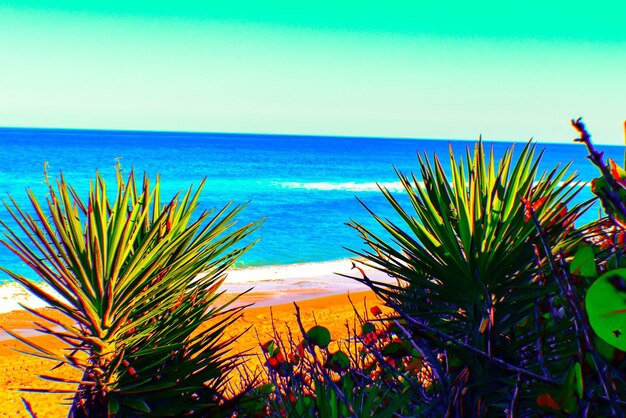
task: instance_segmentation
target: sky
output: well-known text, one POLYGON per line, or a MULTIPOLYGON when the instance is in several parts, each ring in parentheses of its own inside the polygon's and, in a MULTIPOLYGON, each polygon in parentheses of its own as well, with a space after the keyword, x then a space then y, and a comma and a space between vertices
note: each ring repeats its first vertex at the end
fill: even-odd
POLYGON ((597 143, 624 144, 626 104, 626 1, 526 1, 522 2, 386 1, 201 1, 132 1, 11 0, 0 2, 0 126, 337 135, 459 139, 526 140, 532 137, 540 142, 570 142, 575 135, 569 119, 582 116, 597 143))

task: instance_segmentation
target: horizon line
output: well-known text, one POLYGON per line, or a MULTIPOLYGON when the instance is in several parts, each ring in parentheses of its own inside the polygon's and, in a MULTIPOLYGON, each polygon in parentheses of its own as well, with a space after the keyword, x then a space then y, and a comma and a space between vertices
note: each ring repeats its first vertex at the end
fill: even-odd
MULTIPOLYGON (((524 143, 533 142, 539 144, 553 144, 560 145, 574 143, 573 137, 570 142, 562 141, 543 141, 539 142, 532 137, 527 140, 497 139, 484 139, 481 134, 476 139, 458 138, 451 138, 439 137, 435 138, 417 137, 376 136, 372 135, 345 135, 289 133, 247 132, 232 132, 181 130, 132 129, 112 128, 87 128, 65 127, 42 127, 20 126, 0 126, 0 130, 40 130, 45 131, 84 131, 118 133, 154 133, 196 135, 209 135, 242 136, 251 135, 265 137, 285 137, 318 138, 371 139, 405 140, 412 141, 426 140, 443 141, 459 141, 474 142, 481 140, 484 142, 524 143)), ((599 145, 620 147, 623 146, 610 143, 594 142, 599 145)))

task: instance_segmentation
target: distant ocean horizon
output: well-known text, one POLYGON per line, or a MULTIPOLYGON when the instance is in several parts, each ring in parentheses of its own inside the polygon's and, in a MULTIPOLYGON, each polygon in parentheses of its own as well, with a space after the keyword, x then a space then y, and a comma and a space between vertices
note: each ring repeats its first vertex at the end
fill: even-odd
MULTIPOLYGON (((416 154, 426 152, 430 159, 436 152, 447 171, 449 145, 457 157, 463 155, 467 146, 473 147, 476 141, 450 140, 248 134, 85 130, 76 129, 0 128, 0 198, 5 201, 10 194, 25 210, 30 210, 25 189, 32 189, 38 198, 44 199, 48 190, 44 182, 44 162, 47 166, 52 181, 60 171, 81 196, 86 196, 90 181, 98 170, 111 185, 115 180, 115 166, 118 160, 126 174, 132 168, 138 176, 146 172, 152 181, 158 172, 161 178, 161 193, 163 201, 207 178, 200 202, 200 209, 220 208, 229 202, 247 205, 239 219, 243 223, 265 218, 264 224, 253 237, 262 240, 240 259, 238 267, 322 262, 347 258, 353 256, 346 248, 361 249, 363 245, 355 231, 344 224, 353 219, 374 227, 374 221, 358 201, 357 197, 376 213, 394 219, 394 214, 379 192, 377 184, 385 186, 402 198, 402 191, 394 170, 419 175, 416 154)), ((586 158, 586 148, 580 143, 537 143, 537 151, 544 149, 540 171, 573 161, 570 171, 577 171, 579 181, 589 181, 599 173, 586 158)), ((34 279, 28 268, 4 246, 0 246, 0 266, 34 279)), ((621 164, 624 156, 622 146, 597 145, 601 150, 621 164)), ((493 148, 497 159, 513 142, 484 140, 485 145, 493 148)), ((588 187, 578 195, 577 202, 593 197, 588 187)), ((3 205, 0 209, 0 219, 14 225, 3 205)), ((597 219, 598 210, 590 210, 582 221, 597 219)), ((516 157, 525 144, 515 142, 516 157)), ((0 283, 8 281, 10 277, 0 272, 0 283)))

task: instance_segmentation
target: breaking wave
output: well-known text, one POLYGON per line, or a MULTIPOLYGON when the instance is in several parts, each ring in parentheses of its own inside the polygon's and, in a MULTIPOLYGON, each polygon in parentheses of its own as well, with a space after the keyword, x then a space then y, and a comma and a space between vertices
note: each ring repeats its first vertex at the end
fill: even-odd
POLYGON ((391 191, 400 192, 404 190, 400 182, 326 182, 271 182, 270 186, 286 189, 317 190, 324 191, 339 191, 362 192, 379 192, 379 185, 391 191))
MULTIPOLYGON (((284 189, 316 190, 323 191, 339 191, 362 192, 379 192, 379 186, 387 189, 392 192, 403 192, 404 188, 400 182, 317 182, 282 182, 274 181, 269 183, 270 187, 276 187, 284 189)), ((590 182, 576 181, 570 184, 570 187, 583 186, 590 187, 590 182)), ((559 182, 558 186, 563 186, 565 182, 559 182)), ((538 185, 537 181, 532 185, 538 185)), ((423 182, 419 183, 423 186, 423 182)))

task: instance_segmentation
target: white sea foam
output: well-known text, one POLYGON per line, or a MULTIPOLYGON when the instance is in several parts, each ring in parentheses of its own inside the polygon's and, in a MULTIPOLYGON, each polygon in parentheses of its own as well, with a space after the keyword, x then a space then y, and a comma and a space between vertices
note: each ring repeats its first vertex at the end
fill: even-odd
MULTIPOLYGON (((313 190, 324 191, 339 191, 362 192, 380 192, 379 186, 384 188, 392 192, 404 192, 404 188, 401 182, 339 182, 280 182, 274 181, 269 183, 272 187, 287 189, 313 190)), ((580 181, 575 181, 570 184, 570 188, 580 186, 590 187, 590 182, 580 181)), ((561 187, 566 183, 561 181, 557 185, 561 187)), ((424 187, 424 182, 419 182, 420 186, 424 187)), ((532 184, 535 186, 540 182, 537 181, 532 184)), ((448 184, 452 185, 452 181, 448 184)))
MULTIPOLYGON (((569 186, 573 188, 576 187, 591 187, 591 182, 589 181, 574 181, 569 184, 569 186)), ((559 187, 563 187, 567 184, 563 181, 560 181, 558 184, 559 187)), ((539 184, 539 183, 540 182, 537 181, 533 182, 533 186, 535 186, 539 184)))
MULTIPOLYGON (((290 291, 296 295, 298 291, 311 292, 321 295, 344 293, 348 291, 355 291, 368 290, 364 285, 352 279, 340 276, 336 273, 360 277, 359 271, 352 268, 352 261, 347 259, 337 261, 284 265, 277 265, 236 269, 230 271, 221 289, 229 293, 241 293, 252 288, 252 292, 269 293, 277 296, 290 291)), ((31 308, 41 308, 47 306, 44 302, 15 283, 0 285, 0 313, 8 312, 21 309, 20 303, 31 308)), ((386 274, 361 266, 371 280, 378 281, 392 281, 386 274)), ((42 285, 43 290, 54 293, 49 286, 42 285)))
MULTIPOLYGON (((4 313, 22 309, 21 304, 34 309, 46 307, 46 303, 36 296, 32 294, 16 283, 8 283, 0 285, 0 313, 4 313)), ((52 288, 47 285, 43 284, 39 286, 45 291, 57 297, 60 297, 52 288)))
POLYGON ((405 190, 400 182, 383 182, 379 183, 373 182, 271 182, 270 186, 288 189, 319 190, 322 191, 340 191, 363 192, 379 192, 379 185, 391 191, 400 192, 405 190))

